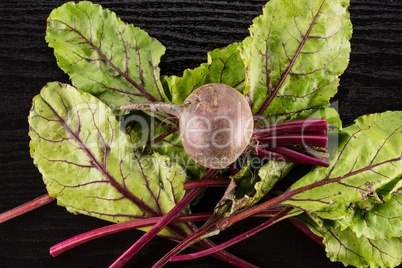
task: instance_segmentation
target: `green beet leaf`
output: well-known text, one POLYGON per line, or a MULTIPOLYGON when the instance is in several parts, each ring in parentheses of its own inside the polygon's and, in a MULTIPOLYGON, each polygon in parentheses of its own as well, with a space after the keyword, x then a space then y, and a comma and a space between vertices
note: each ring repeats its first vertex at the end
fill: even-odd
MULTIPOLYGON (((390 194, 388 190, 382 188, 376 192, 379 197, 378 203, 370 200, 355 202, 349 204, 345 204, 346 209, 349 211, 348 216, 339 218, 329 224, 340 227, 342 230, 349 228, 355 233, 357 237, 364 237, 372 239, 398 237, 402 236, 402 196, 400 190, 390 194)), ((400 181, 400 177, 396 180, 400 181)))
POLYGON ((326 245, 327 256, 333 261, 340 261, 346 265, 353 265, 356 267, 397 267, 401 262, 402 251, 401 248, 401 238, 397 237, 385 239, 372 239, 364 237, 358 238, 354 233, 349 230, 341 231, 337 229, 325 233, 325 237, 324 242, 326 245))
POLYGON ((332 212, 339 210, 340 204, 369 200, 379 201, 377 190, 401 177, 402 171, 402 112, 397 112, 387 112, 380 114, 374 114, 358 118, 353 125, 345 128, 339 133, 339 144, 337 152, 333 153, 329 161, 330 165, 328 168, 316 167, 312 171, 292 185, 283 195, 284 200, 282 204, 296 207, 311 213, 320 213, 320 217, 327 217, 332 212))
POLYGON ((350 49, 349 41, 352 31, 352 27, 347 9, 349 2, 344 0, 329 1, 321 0, 300 0, 294 1, 272 0, 265 7, 262 15, 256 18, 250 29, 251 36, 245 39, 240 47, 242 58, 246 67, 246 89, 252 102, 252 109, 255 114, 270 117, 287 117, 305 110, 328 105, 329 99, 336 93, 338 84, 338 76, 343 73, 348 64, 350 49))
POLYGON ((191 92, 203 85, 210 83, 222 83, 235 88, 241 92, 244 92, 244 84, 245 74, 244 65, 240 57, 238 48, 239 44, 237 42, 222 49, 217 49, 208 53, 208 62, 202 64, 198 67, 194 69, 189 69, 185 70, 182 77, 173 76, 165 78, 171 93, 173 102, 180 104, 184 101, 191 92))
POLYGON ((350 265, 360 268, 367 267, 396 267, 401 263, 402 253, 402 249, 401 245, 402 241, 401 237, 383 238, 373 239, 365 237, 357 237, 356 234, 349 229, 341 230, 338 228, 323 228, 319 226, 314 222, 304 216, 298 216, 297 218, 305 224, 317 235, 323 238, 323 241, 328 258, 332 261, 341 261, 345 266, 350 265))
POLYGON ((76 4, 72 2, 67 3, 51 12, 49 17, 46 38, 49 46, 53 48, 59 67, 69 75, 74 86, 92 94, 110 106, 120 106, 131 102, 160 101, 167 101, 161 82, 158 65, 161 57, 165 51, 165 47, 142 30, 129 24, 124 23, 110 10, 104 9, 99 5, 84 1, 76 4))
POLYGON ((373 239, 380 238, 398 237, 402 235, 402 197, 401 193, 392 195, 389 201, 374 204, 367 202, 358 202, 350 205, 349 209, 353 211, 352 216, 339 219, 338 221, 344 229, 346 227, 351 229, 358 237, 364 237, 373 239))
POLYGON ((164 215, 174 207, 184 194, 182 187, 186 177, 184 170, 178 164, 171 162, 169 158, 155 153, 151 155, 138 155, 133 150, 131 141, 122 130, 111 109, 90 94, 78 90, 68 85, 55 82, 47 84, 33 101, 33 106, 29 116, 31 153, 35 164, 41 172, 48 191, 50 195, 57 198, 58 204, 66 207, 70 212, 83 214, 114 222, 123 222, 147 217, 164 215))

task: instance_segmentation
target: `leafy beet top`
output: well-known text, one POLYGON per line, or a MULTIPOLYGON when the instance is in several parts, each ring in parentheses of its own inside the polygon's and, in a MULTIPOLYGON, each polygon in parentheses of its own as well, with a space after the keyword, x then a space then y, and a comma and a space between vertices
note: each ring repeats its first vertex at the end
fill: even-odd
MULTIPOLYGON (((272 0, 264 6, 262 15, 254 19, 249 38, 208 53, 208 62, 192 70, 185 70, 182 76, 161 77, 158 65, 166 49, 159 42, 137 27, 123 22, 111 11, 89 2, 68 3, 52 11, 48 19, 46 40, 53 49, 60 68, 70 76, 73 86, 56 82, 48 83, 34 99, 29 118, 32 158, 42 175, 50 196, 72 213, 81 213, 117 223, 124 222, 124 227, 118 224, 80 236, 79 242, 127 228, 127 222, 149 231, 110 267, 120 267, 156 234, 178 241, 179 245, 161 259, 155 267, 160 267, 187 246, 205 250, 199 256, 214 252, 219 258, 242 267, 255 267, 222 249, 284 219, 288 218, 317 241, 324 244, 329 259, 358 267, 394 267, 400 264, 402 256, 401 247, 402 214, 400 193, 402 172, 402 112, 388 112, 360 117, 351 126, 344 128, 336 111, 328 107, 330 99, 336 92, 340 76, 348 65, 352 27, 348 12, 349 0, 272 0), (198 165, 188 153, 186 135, 180 137, 178 121, 165 111, 126 112, 120 107, 131 104, 185 105, 191 93, 210 84, 218 85, 217 96, 229 87, 249 109, 254 127, 242 149, 229 152, 237 162, 229 166, 198 165), (227 190, 202 228, 198 229, 190 222, 170 224, 186 217, 205 220, 205 215, 190 215, 189 203, 199 194, 204 185, 227 185, 227 190), (272 217, 263 224, 218 247, 206 239, 240 220, 257 214, 272 217), (298 174, 293 168, 299 164, 316 165, 306 174, 298 174), (190 177, 193 189, 185 193, 183 186, 190 177)), ((218 105, 226 101, 233 105, 229 97, 214 98, 212 90, 204 98, 218 105)), ((54 248, 58 253, 72 247, 71 241, 54 248)), ((197 256, 181 256, 176 259, 190 259, 197 256)))

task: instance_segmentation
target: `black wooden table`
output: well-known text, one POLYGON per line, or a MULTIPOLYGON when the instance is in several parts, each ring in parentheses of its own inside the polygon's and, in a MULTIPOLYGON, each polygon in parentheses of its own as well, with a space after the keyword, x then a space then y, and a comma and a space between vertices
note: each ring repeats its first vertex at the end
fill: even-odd
MULTIPOLYGON (((30 157, 27 119, 32 99, 48 81, 68 82, 68 77, 57 67, 52 48, 48 48, 44 38, 47 18, 52 9, 65 3, 59 0, 0 0, 0 194, 0 213, 47 192, 39 174, 30 157)), ((258 0, 214 1, 198 0, 120 0, 116 1, 94 1, 116 12, 122 20, 139 26, 166 46, 167 50, 160 66, 162 74, 181 75, 184 69, 193 68, 206 61, 206 52, 244 39, 248 34, 248 28, 253 18, 259 15, 266 1, 258 0)), ((398 0, 352 0, 350 11, 354 29, 350 65, 342 76, 336 102, 345 125, 350 124, 354 118, 364 114, 402 109, 402 2, 398 0)), ((94 228, 104 226, 109 223, 81 215, 75 216, 53 203, 0 225, 0 267, 106 267, 143 234, 138 231, 128 231, 93 241, 54 258, 49 255, 49 247, 72 236, 94 228)), ((283 222, 229 249, 233 253, 261 267, 344 267, 339 263, 332 263, 325 257, 325 251, 289 223, 283 222)), ((157 237, 129 263, 128 267, 149 267, 175 244, 157 237)), ((189 262, 170 264, 167 267, 231 267, 210 257, 189 262)), ((225 241, 235 233, 248 228, 249 220, 237 224, 214 240, 225 241)), ((221 192, 215 189, 209 191, 210 205, 217 201, 221 192)))

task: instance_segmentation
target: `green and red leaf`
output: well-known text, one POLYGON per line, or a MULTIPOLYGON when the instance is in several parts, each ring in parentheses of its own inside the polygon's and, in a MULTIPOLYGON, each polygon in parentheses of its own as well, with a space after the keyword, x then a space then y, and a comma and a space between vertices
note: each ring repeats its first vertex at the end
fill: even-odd
POLYGON ((158 41, 139 28, 123 22, 111 11, 91 2, 82 1, 78 3, 69 2, 51 12, 49 17, 46 38, 49 46, 53 48, 59 67, 70 76, 73 84, 76 88, 90 93, 97 97, 111 107, 117 107, 131 102, 160 101, 167 101, 160 79, 158 64, 166 48, 158 41))
POLYGON ((246 70, 246 84, 245 91, 249 94, 252 104, 252 110, 257 116, 272 117, 282 117, 282 121, 295 114, 311 109, 327 106, 331 97, 337 92, 338 78, 346 68, 349 60, 350 46, 349 40, 352 32, 352 27, 347 9, 349 2, 344 0, 333 0, 329 1, 321 0, 303 0, 299 1, 281 0, 271 0, 263 10, 263 15, 256 18, 250 29, 251 36, 245 39, 240 47, 246 70))
POLYGON ((35 164, 41 172, 48 191, 50 195, 57 198, 58 204, 64 206, 71 212, 84 214, 115 222, 121 222, 155 216, 161 216, 169 212, 183 196, 182 185, 186 178, 186 173, 178 164, 171 162, 169 158, 155 153, 151 155, 138 155, 133 151, 131 142, 127 135, 121 130, 120 125, 111 109, 90 94, 77 90, 69 85, 58 83, 49 83, 42 90, 40 94, 34 98, 33 105, 29 117, 31 144, 31 153, 35 164))
POLYGON ((402 249, 401 245, 402 241, 402 237, 383 238, 373 239, 362 236, 357 238, 356 234, 349 229, 343 230, 336 228, 322 228, 306 217, 298 216, 297 218, 304 224, 308 226, 316 235, 323 238, 323 242, 329 259, 334 262, 338 261, 343 263, 346 266, 351 265, 358 268, 371 267, 396 267, 401 263, 402 253, 402 249))

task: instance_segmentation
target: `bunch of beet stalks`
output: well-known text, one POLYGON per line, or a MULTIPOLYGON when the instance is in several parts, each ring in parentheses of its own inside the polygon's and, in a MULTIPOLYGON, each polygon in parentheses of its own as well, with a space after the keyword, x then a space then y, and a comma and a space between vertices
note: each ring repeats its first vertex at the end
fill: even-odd
POLYGON ((326 148, 328 144, 328 139, 326 135, 326 130, 328 129, 328 125, 325 119, 307 119, 303 120, 297 120, 264 125, 257 125, 254 131, 253 140, 255 145, 251 147, 250 152, 261 157, 268 158, 272 160, 280 160, 293 163, 319 165, 320 166, 328 167, 328 163, 320 158, 328 155, 326 148))

